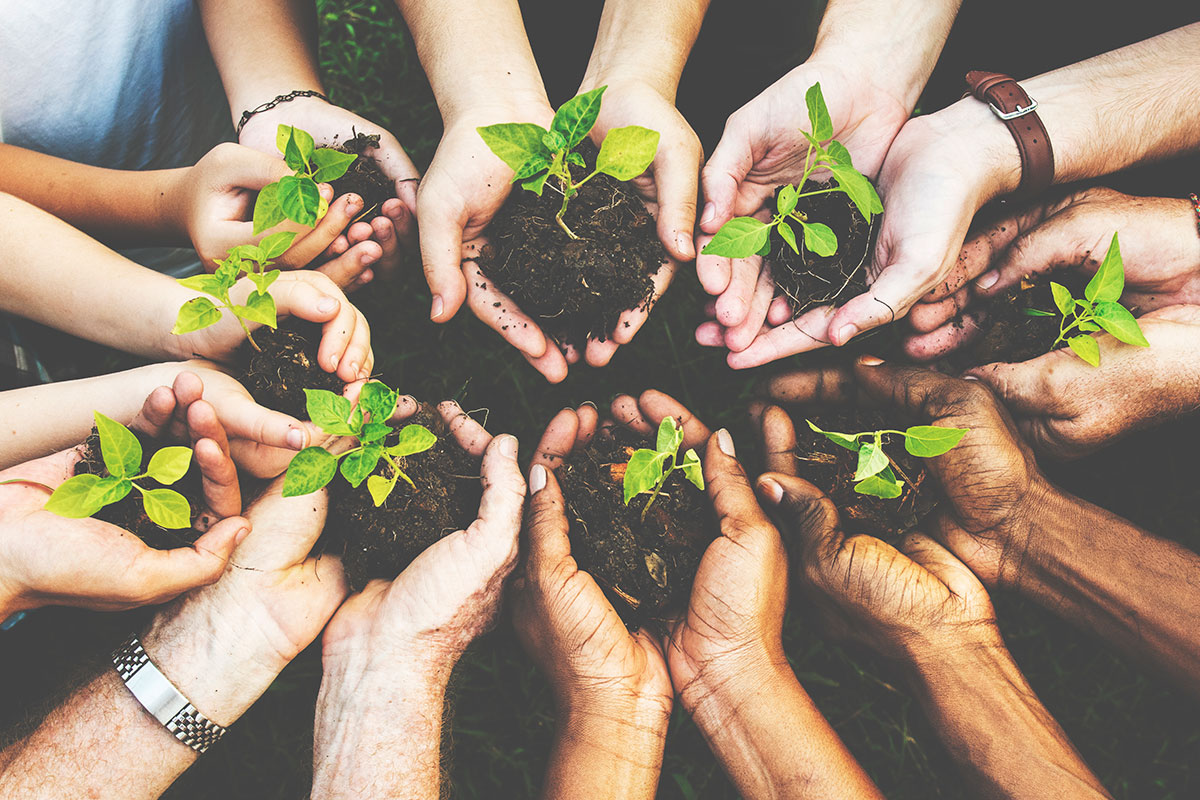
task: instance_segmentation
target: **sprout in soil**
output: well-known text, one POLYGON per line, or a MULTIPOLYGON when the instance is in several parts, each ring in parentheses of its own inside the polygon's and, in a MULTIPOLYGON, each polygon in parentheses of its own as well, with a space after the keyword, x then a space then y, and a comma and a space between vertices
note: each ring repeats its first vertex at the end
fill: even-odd
POLYGON ((686 478, 702 491, 705 487, 701 463, 694 449, 689 448, 679 461, 678 450, 683 440, 683 432, 673 417, 667 417, 659 425, 655 449, 643 448, 635 450, 626 466, 623 482, 624 503, 628 506, 634 497, 644 493, 651 493, 641 512, 642 520, 651 505, 661 492, 667 480, 674 471, 681 470, 686 478))
POLYGON ((871 182, 853 167, 850 155, 845 146, 833 139, 833 125, 818 82, 808 89, 806 97, 811 132, 800 131, 809 142, 802 175, 798 183, 784 185, 777 194, 776 212, 768 224, 753 217, 736 217, 724 224, 702 250, 703 254, 743 259, 756 254, 763 257, 771 252, 770 233, 773 227, 793 251, 800 255, 801 245, 792 224, 798 224, 802 231, 803 247, 821 257, 831 256, 837 252, 838 240, 833 230, 824 223, 809 220, 806 214, 797 210, 800 199, 816 195, 843 191, 868 222, 884 208, 871 182), (835 186, 811 191, 801 191, 810 177, 818 169, 828 169, 835 186))
MULTIPOLYGON (((1088 334, 1104 330, 1123 343, 1149 348, 1148 342, 1131 312, 1117 302, 1123 293, 1124 285, 1123 261, 1119 246, 1118 235, 1114 233, 1107 253, 1100 267, 1084 289, 1084 299, 1074 298, 1068 288, 1055 282, 1050 283, 1053 299, 1061 315, 1059 334, 1051 349, 1064 341, 1083 360, 1091 366, 1099 366, 1100 356, 1098 342, 1088 334)), ((1055 316, 1052 312, 1027 307, 1022 312, 1030 316, 1055 316)))
POLYGON ((942 455, 957 445, 969 429, 932 426, 913 426, 904 431, 886 430, 849 434, 824 431, 812 422, 807 422, 812 430, 823 435, 840 446, 859 454, 854 480, 858 482, 854 488, 858 493, 889 499, 899 497, 902 492, 903 482, 897 479, 891 460, 883 450, 883 435, 893 434, 904 437, 906 452, 918 457, 928 458, 942 455))
POLYGON ((601 96, 608 86, 603 86, 567 100, 556 112, 549 131, 533 123, 505 123, 476 128, 478 132, 492 152, 503 160, 515 173, 512 180, 540 197, 548 179, 553 178, 552 187, 562 195, 562 204, 556 216, 556 223, 573 239, 580 239, 566 224, 564 217, 569 202, 584 184, 601 172, 623 181, 631 180, 646 170, 654 160, 660 137, 658 132, 637 125, 608 130, 599 150, 594 171, 576 182, 571 175, 570 165, 586 168, 584 157, 574 150, 588 135, 595 123, 601 106, 601 96))
POLYGON ((339 470, 351 487, 358 488, 364 480, 376 507, 383 504, 401 477, 415 490, 415 486, 397 459, 427 451, 437 442, 437 436, 420 424, 407 425, 397 431, 388 423, 398 401, 398 393, 378 381, 366 383, 362 389, 358 405, 352 408, 347 398, 329 391, 306 389, 308 415, 327 435, 356 437, 358 445, 349 451, 335 455, 320 447, 312 446, 300 451, 288 466, 282 493, 285 498, 312 493, 327 485, 339 470), (381 459, 388 464, 388 477, 372 474, 381 459), (386 445, 385 440, 391 433, 398 433, 396 444, 386 445))

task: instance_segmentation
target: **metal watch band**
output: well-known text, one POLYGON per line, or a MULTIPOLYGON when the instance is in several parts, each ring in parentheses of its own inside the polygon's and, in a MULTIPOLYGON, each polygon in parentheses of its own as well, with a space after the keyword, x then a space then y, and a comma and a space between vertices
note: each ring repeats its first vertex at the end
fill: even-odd
POLYGON ((1020 154, 1022 170, 1019 186, 1014 194, 1026 198, 1038 194, 1053 183, 1055 171, 1053 149, 1047 132, 1036 111, 1037 104, 1012 77, 1005 74, 971 70, 966 76, 969 93, 979 100, 988 104, 993 112, 1008 128, 1015 140, 1020 154))
POLYGON ((114 667, 128 689, 147 711, 180 741, 202 754, 225 734, 226 729, 203 716, 158 669, 149 658, 137 636, 132 633, 112 655, 114 667))

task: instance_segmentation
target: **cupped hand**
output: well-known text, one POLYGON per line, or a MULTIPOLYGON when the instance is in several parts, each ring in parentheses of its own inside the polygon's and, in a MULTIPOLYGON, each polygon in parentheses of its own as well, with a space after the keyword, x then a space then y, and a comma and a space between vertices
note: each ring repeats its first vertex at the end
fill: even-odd
POLYGON ((201 474, 205 505, 196 526, 205 531, 191 546, 163 551, 151 549, 130 532, 94 518, 70 519, 43 510, 50 492, 74 475, 81 453, 77 447, 0 471, 0 490, 0 614, 47 605, 69 605, 101 610, 119 610, 164 602, 188 590, 219 579, 235 547, 249 533, 249 522, 241 516, 240 490, 227 436, 212 405, 201 398, 197 377, 183 372, 172 387, 157 388, 147 399, 132 427, 154 437, 164 436, 190 445, 201 474))
POLYGON ((1074 269, 1086 276, 1094 274, 1103 260, 1114 233, 1118 233, 1125 274, 1125 292, 1121 302, 1140 314, 1173 305, 1200 304, 1200 238, 1197 234, 1195 214, 1188 199, 1129 196, 1104 187, 1090 187, 975 223, 979 229, 967 239, 949 277, 911 310, 910 321, 917 334, 906 345, 911 356, 923 360, 937 358, 969 341, 979 316, 972 308, 980 299, 997 296, 1029 276, 1060 269, 1074 269), (963 321, 954 322, 965 311, 963 321))

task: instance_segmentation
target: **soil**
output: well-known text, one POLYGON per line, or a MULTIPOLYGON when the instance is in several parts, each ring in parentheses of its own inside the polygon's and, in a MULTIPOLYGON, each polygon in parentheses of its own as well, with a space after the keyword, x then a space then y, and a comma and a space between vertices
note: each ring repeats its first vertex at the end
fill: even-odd
MULTIPOLYGON (((190 546, 201 534, 192 528, 180 530, 162 528, 145 514, 140 492, 134 489, 125 498, 102 509, 93 517, 130 531, 153 549, 166 550, 190 546)), ((90 474, 108 477, 109 473, 104 463, 98 433, 95 428, 82 447, 83 458, 75 465, 75 475, 90 474)), ((192 523, 196 521, 203 503, 202 478, 199 469, 194 460, 185 476, 169 487, 185 496, 192 508, 192 523)), ((164 445, 143 434, 134 431, 143 448, 143 470, 152 455, 164 445)), ((145 489, 163 488, 162 484, 147 477, 137 481, 145 489)))
POLYGON ((317 357, 322 332, 320 325, 295 318, 288 318, 279 324, 278 329, 261 328, 254 332, 254 339, 261 351, 254 349, 248 341, 241 345, 234 356, 239 371, 236 376, 257 402, 265 407, 288 414, 303 420, 308 418, 304 388, 323 389, 340 394, 346 385, 336 374, 327 372, 318 364, 317 357))
POLYGON ((857 493, 854 489, 858 455, 810 429, 806 421, 810 419, 825 431, 854 433, 887 429, 902 430, 908 426, 877 411, 854 408, 841 408, 795 417, 798 446, 796 452, 798 474, 827 493, 838 509, 843 529, 847 534, 868 534, 894 542, 913 529, 935 504, 935 493, 924 485, 928 479, 921 459, 911 455, 905 449, 902 438, 894 435, 884 436, 884 451, 891 460, 897 476, 904 484, 901 496, 892 500, 857 493))
MULTIPOLYGON (((338 475, 330 484, 330 504, 328 518, 320 547, 326 551, 342 554, 345 571, 351 588, 358 592, 372 579, 392 580, 424 550, 445 536, 470 525, 477 517, 481 495, 480 460, 460 448, 439 415, 426 409, 406 422, 410 424, 422 424, 438 435, 437 443, 429 450, 400 460, 401 466, 415 485, 415 490, 401 478, 382 506, 376 508, 364 481, 356 490, 338 475)), ((385 475, 386 462, 381 460, 374 474, 385 475)), ((392 434, 385 442, 390 445, 395 443, 398 434, 392 434)))
POLYGON ((377 147, 379 143, 380 135, 355 132, 353 136, 340 144, 335 144, 333 149, 360 156, 342 177, 331 182, 335 197, 352 192, 359 195, 364 201, 364 218, 377 216, 383 203, 396 196, 394 183, 385 175, 376 159, 364 153, 368 150, 377 147))
MULTIPOLYGON (((833 255, 825 257, 818 256, 802 246, 800 254, 795 253, 779 236, 772 234, 772 249, 769 259, 772 265, 772 275, 778 288, 787 296, 796 316, 815 306, 833 305, 863 293, 866 289, 866 265, 873 233, 872 227, 843 191, 800 198, 795 212, 804 214, 807 220, 827 224, 838 237, 838 249, 833 255)), ((809 179, 801 192, 815 191, 833 187, 832 181, 816 181, 809 179)), ((798 240, 802 236, 799 226, 794 225, 798 240)), ((782 186, 776 189, 777 196, 782 186)))
MULTIPOLYGON (((590 336, 603 341, 614 330, 621 312, 646 306, 653 294, 652 276, 668 257, 658 238, 656 224, 638 195, 627 185, 601 173, 590 180, 570 202, 564 221, 580 239, 572 241, 554 219, 561 206, 561 195, 549 180, 541 197, 516 187, 488 227, 488 243, 481 251, 478 264, 483 274, 549 333, 562 341, 580 344, 590 336)), ((594 163, 596 148, 586 141, 578 150, 588 164, 594 163)), ((592 168, 571 167, 576 180, 588 175, 592 168)))
POLYGON ((580 568, 593 576, 630 630, 645 627, 657 633, 665 632, 668 619, 686 607, 695 573, 706 547, 719 534, 707 495, 688 482, 679 470, 672 474, 644 520, 641 515, 650 495, 636 496, 627 507, 623 501, 623 467, 638 447, 653 447, 653 442, 618 427, 610 436, 596 436, 588 447, 574 452, 556 471, 565 498, 572 552, 580 568))

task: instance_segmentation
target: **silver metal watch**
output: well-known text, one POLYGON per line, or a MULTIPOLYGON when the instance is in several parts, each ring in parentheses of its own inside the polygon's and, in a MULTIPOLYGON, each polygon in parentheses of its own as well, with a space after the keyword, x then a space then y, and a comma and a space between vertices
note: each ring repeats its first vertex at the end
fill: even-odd
POLYGON ((128 689, 147 711, 180 741, 202 754, 226 733, 226 729, 203 716, 191 703, 159 670, 149 658, 137 636, 133 633, 112 655, 114 667, 128 689))

